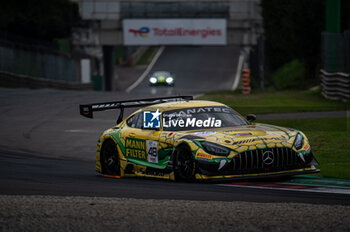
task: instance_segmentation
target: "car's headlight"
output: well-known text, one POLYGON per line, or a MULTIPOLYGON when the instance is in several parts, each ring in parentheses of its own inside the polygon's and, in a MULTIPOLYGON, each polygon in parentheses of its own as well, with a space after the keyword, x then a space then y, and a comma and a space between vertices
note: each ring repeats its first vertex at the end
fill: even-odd
POLYGON ((155 84, 157 82, 157 78, 153 77, 152 77, 149 79, 150 83, 155 84))
POLYGON ((303 136, 299 133, 298 133, 294 142, 294 145, 297 150, 301 149, 302 148, 304 144, 303 143, 303 136))
POLYGON ((167 77, 166 79, 166 83, 171 84, 172 84, 174 80, 173 77, 167 77))
POLYGON ((225 156, 229 155, 230 151, 228 148, 212 143, 208 142, 201 142, 201 144, 204 150, 208 153, 219 156, 225 156))

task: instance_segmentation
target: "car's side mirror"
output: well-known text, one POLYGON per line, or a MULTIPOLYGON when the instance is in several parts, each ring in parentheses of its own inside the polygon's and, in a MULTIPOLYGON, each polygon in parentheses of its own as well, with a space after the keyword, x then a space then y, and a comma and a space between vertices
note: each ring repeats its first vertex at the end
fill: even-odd
POLYGON ((251 122, 256 120, 256 115, 254 114, 247 114, 246 117, 247 121, 251 122))

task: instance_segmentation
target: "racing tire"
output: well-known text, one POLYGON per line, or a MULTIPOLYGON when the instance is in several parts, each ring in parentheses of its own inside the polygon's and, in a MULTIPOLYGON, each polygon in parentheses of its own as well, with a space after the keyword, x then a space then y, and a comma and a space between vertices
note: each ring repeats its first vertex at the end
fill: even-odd
POLYGON ((103 144, 101 151, 100 162, 101 162, 102 172, 103 174, 112 175, 120 175, 120 160, 117 148, 117 145, 111 140, 106 140, 103 144))
POLYGON ((175 176, 176 180, 189 181, 187 182, 193 181, 195 180, 195 176, 196 164, 195 160, 190 149, 187 145, 182 144, 176 148, 175 165, 175 176))

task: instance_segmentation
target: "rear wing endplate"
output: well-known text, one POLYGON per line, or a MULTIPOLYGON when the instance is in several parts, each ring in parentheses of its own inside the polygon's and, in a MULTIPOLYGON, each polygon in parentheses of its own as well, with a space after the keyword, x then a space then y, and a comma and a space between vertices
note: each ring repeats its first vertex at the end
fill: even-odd
POLYGON ((134 100, 120 101, 110 102, 100 103, 88 104, 80 105, 80 113, 81 115, 89 118, 93 118, 93 112, 98 111, 102 111, 114 109, 121 109, 121 114, 119 118, 122 118, 123 109, 126 108, 137 107, 141 107, 162 103, 177 101, 186 101, 193 100, 193 96, 176 96, 172 97, 154 98, 140 99, 134 100))

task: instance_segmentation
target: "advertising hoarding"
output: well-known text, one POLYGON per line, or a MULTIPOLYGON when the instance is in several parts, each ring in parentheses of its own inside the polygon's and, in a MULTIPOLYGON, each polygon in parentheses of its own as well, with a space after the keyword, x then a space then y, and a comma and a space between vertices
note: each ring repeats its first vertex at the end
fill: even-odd
POLYGON ((226 45, 226 19, 125 19, 123 22, 123 35, 124 45, 226 45))

